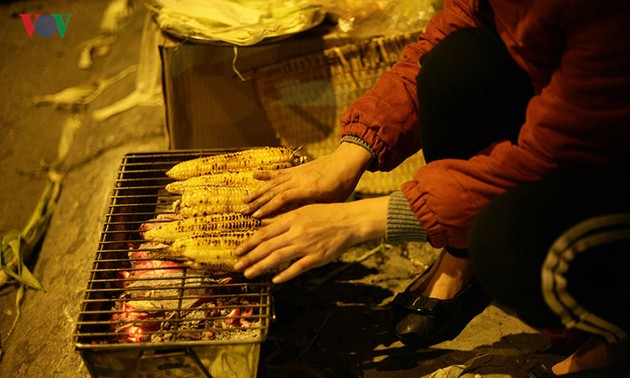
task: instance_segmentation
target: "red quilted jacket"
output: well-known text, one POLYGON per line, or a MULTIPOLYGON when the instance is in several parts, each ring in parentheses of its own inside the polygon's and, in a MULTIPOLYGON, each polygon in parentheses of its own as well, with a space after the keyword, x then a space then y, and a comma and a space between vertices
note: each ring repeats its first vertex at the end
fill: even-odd
POLYGON ((446 159, 429 163, 418 170, 413 179, 401 187, 419 221, 428 232, 433 246, 467 247, 467 233, 473 218, 488 201, 510 188, 539 179, 548 174, 565 170, 595 169, 613 164, 627 164, 630 146, 630 0, 445 0, 442 10, 434 17, 415 43, 404 48, 404 58, 382 76, 372 89, 356 101, 341 118, 342 135, 358 135, 373 148, 379 157, 370 170, 390 170, 419 149, 420 143, 417 128, 417 102, 415 78, 421 68, 418 64, 419 58, 453 30, 470 25, 495 30, 505 43, 512 57, 530 77, 536 93, 527 106, 526 122, 522 125, 517 143, 502 141, 489 146, 469 160, 446 159))

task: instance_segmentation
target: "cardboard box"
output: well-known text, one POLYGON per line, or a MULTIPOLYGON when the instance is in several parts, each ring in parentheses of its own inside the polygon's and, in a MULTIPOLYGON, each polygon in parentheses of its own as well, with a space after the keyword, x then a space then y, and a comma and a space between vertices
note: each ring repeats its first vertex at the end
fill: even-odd
POLYGON ((254 82, 248 77, 249 73, 259 68, 290 58, 323 50, 331 45, 328 35, 331 27, 323 24, 308 31, 270 43, 263 43, 253 46, 241 47, 220 43, 207 43, 180 41, 162 33, 159 46, 162 63, 162 81, 166 107, 166 117, 171 149, 212 148, 233 148, 272 145, 279 145, 279 140, 276 136, 258 97, 254 82))

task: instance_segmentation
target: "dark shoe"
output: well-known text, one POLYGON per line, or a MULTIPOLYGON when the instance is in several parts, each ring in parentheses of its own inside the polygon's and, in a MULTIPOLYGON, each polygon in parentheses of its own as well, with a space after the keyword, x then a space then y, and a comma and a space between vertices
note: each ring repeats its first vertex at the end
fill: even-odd
POLYGON ((394 333, 403 343, 417 347, 424 347, 455 338, 471 320, 485 309, 490 302, 490 298, 474 278, 471 283, 462 290, 456 297, 446 300, 435 299, 408 291, 412 284, 402 293, 398 293, 392 302, 392 307, 394 311, 394 333))
POLYGON ((545 378, 554 377, 577 378, 627 378, 630 373, 630 365, 619 365, 597 369, 589 370, 567 374, 557 375, 552 372, 551 368, 548 368, 544 363, 540 363, 528 370, 527 378, 545 378))
POLYGON ((556 377, 557 375, 552 372, 552 370, 542 363, 539 363, 533 367, 528 370, 527 378, 539 378, 556 377))

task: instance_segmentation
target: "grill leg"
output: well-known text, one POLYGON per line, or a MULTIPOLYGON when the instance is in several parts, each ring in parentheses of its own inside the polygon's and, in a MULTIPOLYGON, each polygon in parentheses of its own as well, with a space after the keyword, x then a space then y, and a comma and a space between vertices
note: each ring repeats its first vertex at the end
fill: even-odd
POLYGON ((184 370, 187 372, 186 376, 202 377, 207 378, 212 378, 212 377, 195 352, 190 348, 185 349, 161 351, 141 351, 136 367, 134 377, 139 377, 141 373, 149 376, 151 372, 162 373, 175 370, 184 370), (188 375, 193 372, 195 375, 188 375))

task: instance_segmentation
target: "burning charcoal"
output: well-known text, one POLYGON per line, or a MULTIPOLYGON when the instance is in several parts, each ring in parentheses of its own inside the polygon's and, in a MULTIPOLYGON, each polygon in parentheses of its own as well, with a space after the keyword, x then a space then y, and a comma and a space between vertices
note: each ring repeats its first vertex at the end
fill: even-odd
POLYGON ((140 311, 131 304, 123 303, 120 308, 114 310, 118 311, 113 314, 111 319, 113 322, 112 326, 114 331, 118 334, 118 340, 126 342, 142 342, 149 341, 151 336, 148 332, 156 331, 159 330, 159 323, 144 322, 150 318, 150 314, 140 311))
POLYGON ((175 310, 178 308, 190 308, 194 303, 198 301, 198 297, 207 295, 207 288, 201 287, 202 281, 200 278, 195 278, 186 282, 189 287, 182 287, 183 272, 167 272, 155 271, 143 275, 141 280, 134 281, 127 285, 127 289, 120 299, 126 303, 129 303, 143 311, 152 312, 156 312, 168 310, 175 310))

